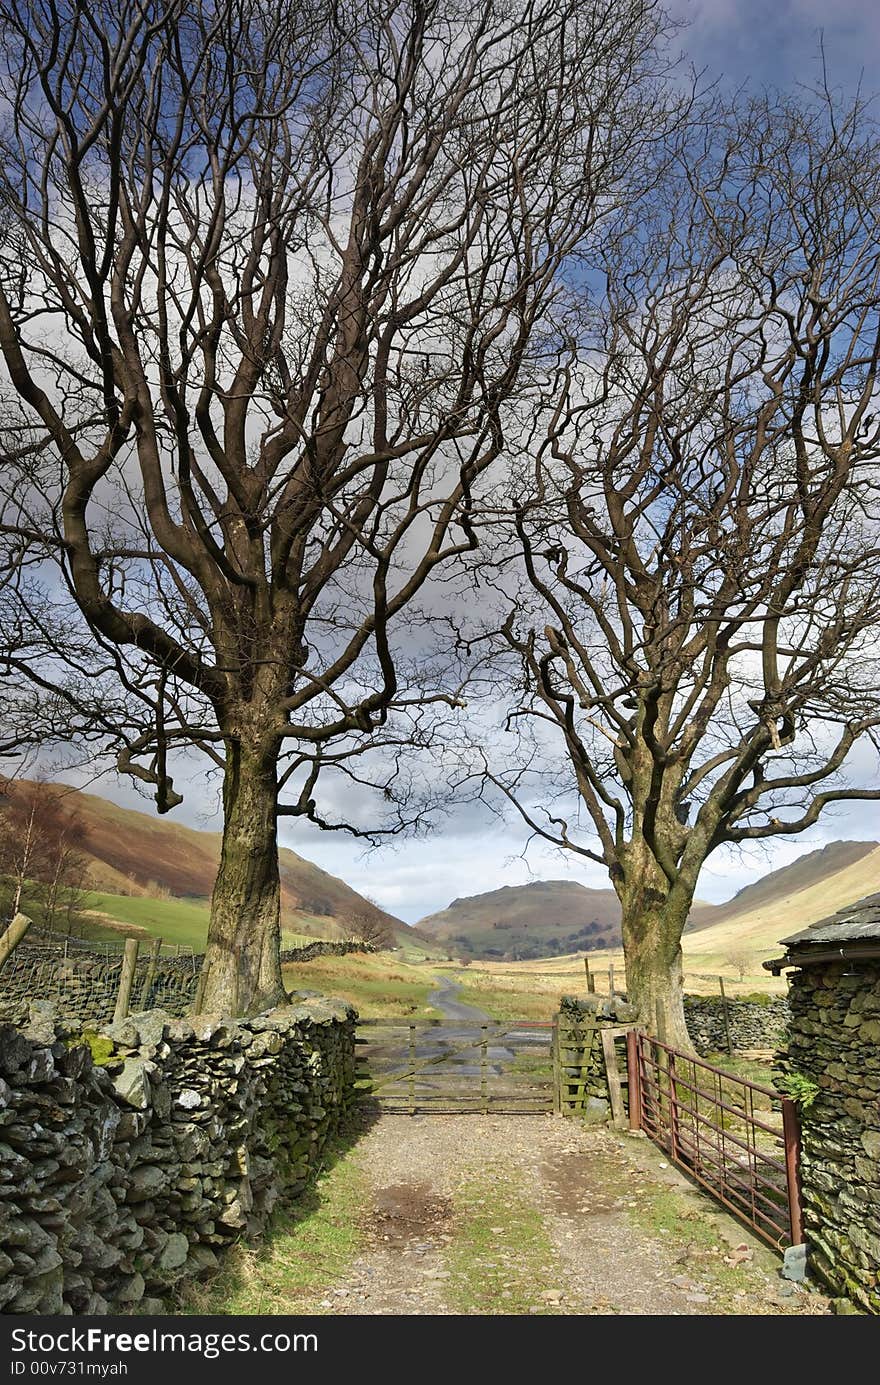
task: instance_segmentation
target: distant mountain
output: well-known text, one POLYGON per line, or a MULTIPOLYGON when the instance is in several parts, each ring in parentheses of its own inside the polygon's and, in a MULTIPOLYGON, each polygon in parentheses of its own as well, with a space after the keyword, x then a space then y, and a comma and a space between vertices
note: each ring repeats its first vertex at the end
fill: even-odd
MULTIPOLYGON (((620 945, 620 905, 614 890, 589 888, 570 880, 535 881, 521 886, 506 886, 486 893, 454 900, 447 909, 420 919, 416 928, 462 956, 515 960, 556 955, 620 945)), ((697 905, 697 911, 708 909, 712 906, 697 905)))
MULTIPOLYGON (((85 830, 83 853, 87 858, 90 887, 116 895, 165 896, 187 900, 207 900, 210 896, 219 860, 221 834, 191 829, 169 818, 122 808, 104 798, 59 784, 51 786, 79 816, 85 830)), ((284 847, 279 852, 282 893, 282 923, 287 930, 328 938, 346 937, 351 923, 358 919, 387 924, 398 941, 411 940, 417 936, 409 926, 376 906, 342 881, 284 847)), ((9 791, 34 787, 26 781, 18 781, 9 791)))
MULTIPOLYGON (((572 881, 550 880, 508 887, 453 901, 448 908, 418 921, 418 929, 462 957, 521 960, 621 946, 620 905, 612 889, 590 889, 572 881)), ((769 957, 777 939, 880 888, 880 845, 874 842, 839 841, 804 855, 792 864, 768 874, 719 906, 696 901, 687 925, 685 947, 688 957, 705 956, 712 964, 742 946, 769 957)))

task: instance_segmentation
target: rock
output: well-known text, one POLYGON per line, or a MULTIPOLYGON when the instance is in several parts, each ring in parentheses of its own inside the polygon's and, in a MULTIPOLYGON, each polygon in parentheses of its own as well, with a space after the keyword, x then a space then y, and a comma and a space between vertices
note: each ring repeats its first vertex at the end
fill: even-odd
POLYGON ((136 1048, 139 1042, 138 1028, 133 1018, 128 1017, 121 1020, 102 1026, 100 1034, 111 1039, 115 1045, 127 1048, 136 1048))
POLYGON ((186 1110, 194 1110, 199 1108, 202 1104, 202 1098, 199 1092, 192 1088, 184 1088, 180 1093, 176 1100, 176 1105, 186 1110))
POLYGON ((54 1044, 56 1037, 56 1015, 55 1006, 51 1001, 38 999, 29 1001, 29 1015, 28 1022, 22 1033, 29 1039, 37 1043, 50 1046, 54 1044))
POLYGON ((862 1315, 862 1310, 848 1298, 840 1297, 831 1300, 831 1306, 832 1310, 835 1315, 862 1315))
POLYGON ((141 1057, 132 1057, 125 1060, 121 1070, 113 1079, 113 1087, 121 1099, 136 1109, 145 1110, 150 1102, 150 1090, 149 1073, 154 1070, 154 1065, 141 1057))
POLYGON ((166 1312, 166 1306, 161 1299, 154 1297, 144 1297, 140 1302, 138 1306, 138 1315, 164 1315, 166 1312))
POLYGON ((802 1283, 806 1276, 807 1260, 807 1249, 805 1245, 787 1246, 783 1255, 782 1276, 787 1280, 802 1283))
POLYGON ((115 1296, 118 1301, 125 1303, 135 1303, 143 1299, 145 1288, 145 1281, 140 1273, 136 1272, 127 1280, 123 1280, 120 1286, 116 1289, 115 1296))
POLYGON ((185 1264, 189 1251, 189 1239, 182 1233, 174 1231, 169 1237, 158 1261, 158 1266, 161 1271, 166 1272, 177 1269, 185 1264))
POLYGON ((173 1018, 161 1009, 134 1013, 128 1017, 136 1028, 140 1045, 159 1045, 163 1040, 165 1033, 173 1018))
POLYGON ((135 1168, 129 1179, 126 1200, 133 1203, 145 1201, 167 1186, 166 1175, 162 1167, 158 1165, 145 1164, 135 1168))

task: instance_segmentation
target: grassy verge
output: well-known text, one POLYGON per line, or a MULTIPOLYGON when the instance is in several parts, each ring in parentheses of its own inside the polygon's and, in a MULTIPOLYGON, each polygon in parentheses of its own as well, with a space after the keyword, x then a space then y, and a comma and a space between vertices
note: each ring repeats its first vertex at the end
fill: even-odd
POLYGON ((427 997, 435 987, 434 975, 421 967, 414 967, 400 961, 392 953, 353 954, 341 957, 318 957, 307 963, 286 965, 282 971, 288 990, 306 989, 319 991, 348 1001, 356 1007, 363 1018, 393 1017, 437 1018, 438 1012, 428 1004, 427 997))
POLYGON ((754 1296, 756 1267, 772 1274, 778 1271, 780 1262, 776 1255, 744 1230, 743 1241, 753 1253, 741 1264, 729 1265, 724 1262, 730 1251, 721 1237, 715 1217, 707 1210, 694 1206, 694 1193, 674 1189, 662 1190, 656 1188, 638 1198, 637 1205, 628 1209, 632 1222, 655 1236, 662 1236, 671 1255, 687 1277, 698 1280, 704 1275, 710 1282, 715 1313, 743 1312, 742 1302, 754 1296))
POLYGON ((496 973, 491 969, 473 964, 465 969, 444 967, 437 969, 453 976, 462 986, 455 999, 482 1009, 493 1019, 502 1021, 517 1020, 549 1020, 558 1009, 559 996, 564 992, 554 977, 545 978, 525 973, 518 974, 496 973))
POLYGON ((360 1220, 366 1195, 365 1177, 352 1161, 342 1157, 350 1146, 350 1138, 330 1148, 325 1155, 325 1169, 292 1210, 278 1217, 269 1232, 256 1244, 236 1247, 229 1252, 220 1271, 210 1281, 190 1284, 182 1291, 178 1312, 193 1314, 243 1315, 321 1313, 320 1299, 327 1287, 343 1278, 362 1245, 360 1220))
POLYGON ((563 1278, 541 1214, 503 1167, 487 1168, 480 1177, 463 1185, 456 1196, 454 1240, 446 1253, 446 1267, 451 1275, 446 1292, 451 1307, 462 1314, 554 1314, 566 1311, 563 1305, 550 1303, 542 1295, 557 1288, 563 1278))

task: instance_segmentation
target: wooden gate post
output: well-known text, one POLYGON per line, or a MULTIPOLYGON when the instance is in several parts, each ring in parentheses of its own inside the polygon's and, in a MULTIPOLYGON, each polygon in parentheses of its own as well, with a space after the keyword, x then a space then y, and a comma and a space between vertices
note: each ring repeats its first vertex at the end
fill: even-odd
POLYGON ((553 1016, 551 1036, 551 1053, 553 1096, 553 1109, 555 1114, 562 1114, 562 1072, 560 1051, 559 1015, 558 1013, 553 1016))
POLYGON ((415 1066, 416 1058, 415 1025, 410 1022, 409 1031, 408 1058, 409 1062, 409 1094, 410 1116, 416 1116, 416 1079, 415 1066))
POLYGON ((115 1023, 126 1018, 129 1012, 130 999, 135 976, 136 966, 139 944, 137 938, 127 938, 125 944, 120 979, 120 984, 113 1021, 115 1023))
POLYGON ((728 1055, 732 1055, 733 1050, 731 1040, 728 1005, 726 995, 723 978, 718 976, 722 1005, 722 1012, 726 1043, 726 1050, 728 1055))
POLYGON ((147 969, 144 984, 142 988, 139 1003, 139 1007, 142 1011, 147 1009, 154 980, 162 942, 161 936, 152 941, 147 969))
POLYGON ((641 1130, 642 1115, 640 1061, 639 1037, 636 1029, 632 1028, 627 1030, 626 1038, 627 1050, 627 1062, 629 1125, 630 1130, 634 1131, 641 1130))

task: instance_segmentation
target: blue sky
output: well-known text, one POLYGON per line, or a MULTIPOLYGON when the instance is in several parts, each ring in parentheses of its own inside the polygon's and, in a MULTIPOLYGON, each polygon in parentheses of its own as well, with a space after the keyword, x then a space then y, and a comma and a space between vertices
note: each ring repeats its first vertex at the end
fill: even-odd
POLYGON ((838 0, 830 6, 822 0, 673 0, 669 6, 670 12, 689 26, 680 35, 679 44, 699 69, 703 67, 736 86, 746 80, 757 87, 772 85, 789 87, 799 82, 812 86, 820 76, 820 35, 832 86, 852 91, 865 73, 869 88, 880 57, 880 7, 875 0, 838 0))
MULTIPOLYGON (((815 86, 822 76, 819 55, 821 35, 831 87, 851 93, 863 79, 865 90, 880 84, 880 4, 875 0, 839 0, 831 7, 812 0, 696 0, 672 0, 671 13, 688 23, 676 43, 694 64, 727 85, 815 86)), ((281 840, 409 922, 445 906, 454 898, 538 878, 572 878, 590 886, 608 887, 603 869, 536 847, 523 859, 524 837, 513 822, 504 827, 469 810, 452 815, 431 840, 400 842, 392 849, 365 854, 360 844, 342 835, 322 833, 306 823, 289 819, 282 823, 281 840)), ((757 845, 747 852, 712 856, 698 888, 701 897, 720 902, 767 871, 835 838, 880 839, 880 806, 862 803, 838 811, 798 839, 757 845)), ((196 827, 219 828, 219 783, 206 783, 202 770, 194 770, 188 781, 180 774, 176 782, 186 790, 186 801, 174 816, 196 827)), ((129 783, 108 778, 88 787, 124 804, 151 811, 129 783)), ((869 777, 877 772, 871 754, 860 756, 860 772, 869 777)))

